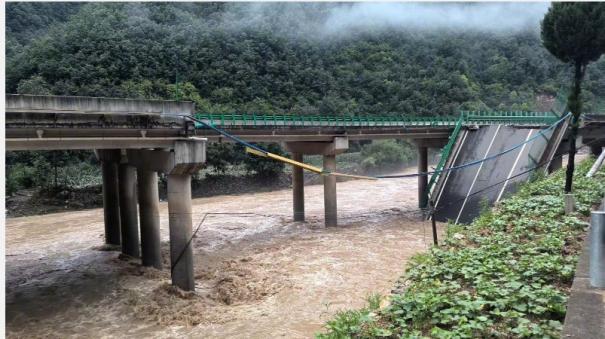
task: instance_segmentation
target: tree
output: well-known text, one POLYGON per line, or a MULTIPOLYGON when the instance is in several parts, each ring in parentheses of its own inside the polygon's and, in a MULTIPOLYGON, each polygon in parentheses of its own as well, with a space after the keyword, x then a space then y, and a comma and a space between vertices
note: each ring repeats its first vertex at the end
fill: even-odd
POLYGON ((27 79, 21 80, 18 85, 17 89, 17 93, 22 94, 44 95, 48 95, 52 94, 51 91, 50 86, 44 79, 44 78, 39 75, 35 75, 27 79))
POLYGON ((569 194, 572 190, 572 185, 576 147, 576 140, 579 118, 582 111, 581 84, 585 74, 587 65, 591 62, 598 60, 605 51, 605 3, 587 3, 571 2, 569 3, 553 3, 546 14, 541 24, 541 35, 544 47, 552 54, 563 62, 571 64, 574 68, 573 88, 569 95, 567 107, 573 114, 571 125, 569 157, 566 175, 565 192, 569 194))

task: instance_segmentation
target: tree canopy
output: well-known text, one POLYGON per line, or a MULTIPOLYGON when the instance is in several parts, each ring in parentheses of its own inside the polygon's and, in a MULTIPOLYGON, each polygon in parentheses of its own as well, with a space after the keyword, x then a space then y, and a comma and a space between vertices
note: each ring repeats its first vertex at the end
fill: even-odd
POLYGON ((594 2, 580 3, 582 2, 568 3, 553 3, 549 9, 542 22, 542 36, 544 47, 551 53, 563 62, 571 62, 582 65, 598 60, 605 51, 605 3, 594 2))

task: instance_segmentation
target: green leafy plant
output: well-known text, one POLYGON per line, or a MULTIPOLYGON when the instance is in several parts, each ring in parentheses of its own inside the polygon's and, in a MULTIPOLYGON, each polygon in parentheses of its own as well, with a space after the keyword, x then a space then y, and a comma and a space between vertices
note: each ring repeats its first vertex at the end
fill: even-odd
POLYGON ((588 215, 593 204, 598 202, 605 194, 605 170, 601 170, 592 178, 584 177, 593 161, 586 161, 579 165, 574 177, 577 214, 564 215, 562 189, 565 179, 563 170, 552 175, 523 185, 517 194, 505 200, 496 208, 485 212, 470 225, 449 225, 442 245, 412 258, 405 273, 395 290, 400 292, 391 295, 388 308, 376 309, 375 299, 368 300, 370 306, 358 311, 343 311, 326 325, 327 333, 317 334, 317 338, 371 338, 385 336, 396 338, 415 338, 424 337, 447 338, 508 337, 523 338, 528 337, 559 338, 565 316, 567 299, 587 224, 582 218, 588 215))
POLYGON ((390 139, 388 140, 380 140, 374 141, 370 144, 364 145, 361 150, 362 161, 361 164, 362 169, 369 170, 387 166, 400 165, 415 158, 414 147, 408 143, 390 139))

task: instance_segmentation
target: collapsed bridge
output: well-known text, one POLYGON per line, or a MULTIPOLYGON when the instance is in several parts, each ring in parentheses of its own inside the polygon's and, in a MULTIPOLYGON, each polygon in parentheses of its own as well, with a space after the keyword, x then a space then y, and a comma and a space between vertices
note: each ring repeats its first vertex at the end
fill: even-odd
MULTIPOLYGON (((451 155, 471 153, 461 147, 460 136, 484 128, 505 125, 509 128, 528 131, 548 126, 561 118, 551 113, 518 112, 468 113, 453 117, 366 116, 346 117, 275 115, 222 115, 196 114, 193 103, 187 102, 81 97, 6 95, 6 149, 10 151, 94 149, 102 167, 105 232, 105 243, 121 246, 124 253, 142 259, 142 265, 161 267, 159 220, 158 172, 167 175, 170 240, 171 270, 173 284, 185 290, 194 290, 192 246, 191 175, 202 167, 206 159, 207 142, 233 141, 203 125, 213 126, 241 139, 252 142, 282 142, 294 161, 302 161, 303 154, 318 154, 323 156, 323 168, 331 172, 336 171, 336 155, 346 151, 349 140, 396 139, 411 139, 417 145, 419 157, 418 174, 419 207, 427 207, 429 194, 434 197, 435 187, 445 188, 453 186, 454 179, 444 175, 434 176, 429 184, 427 148, 445 148, 439 168, 452 167, 451 155)), ((336 176, 323 175, 325 225, 337 226, 336 176)), ((304 221, 304 188, 302 168, 293 166, 293 220, 304 221)), ((563 128, 556 146, 550 146, 549 154, 555 154, 565 137, 563 128)))

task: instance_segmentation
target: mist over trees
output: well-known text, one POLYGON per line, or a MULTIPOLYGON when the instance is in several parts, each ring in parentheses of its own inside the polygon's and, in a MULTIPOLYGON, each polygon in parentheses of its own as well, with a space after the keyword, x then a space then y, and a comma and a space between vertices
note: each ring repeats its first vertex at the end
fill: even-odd
MULTIPOLYGON (((538 20, 533 28, 514 30, 510 33, 481 27, 464 29, 436 25, 434 30, 428 25, 407 27, 403 24, 343 26, 336 30, 339 13, 356 12, 353 4, 305 3, 238 4, 234 3, 97 3, 81 4, 7 3, 7 93, 19 93, 173 99, 177 97, 195 101, 200 111, 216 113, 227 112, 346 115, 369 114, 396 115, 408 114, 423 115, 457 114, 459 110, 550 110, 554 96, 565 99, 573 70, 560 63, 541 46, 538 20)), ((601 59, 591 65, 583 84, 586 111, 603 110, 605 94, 605 61, 601 59)))

